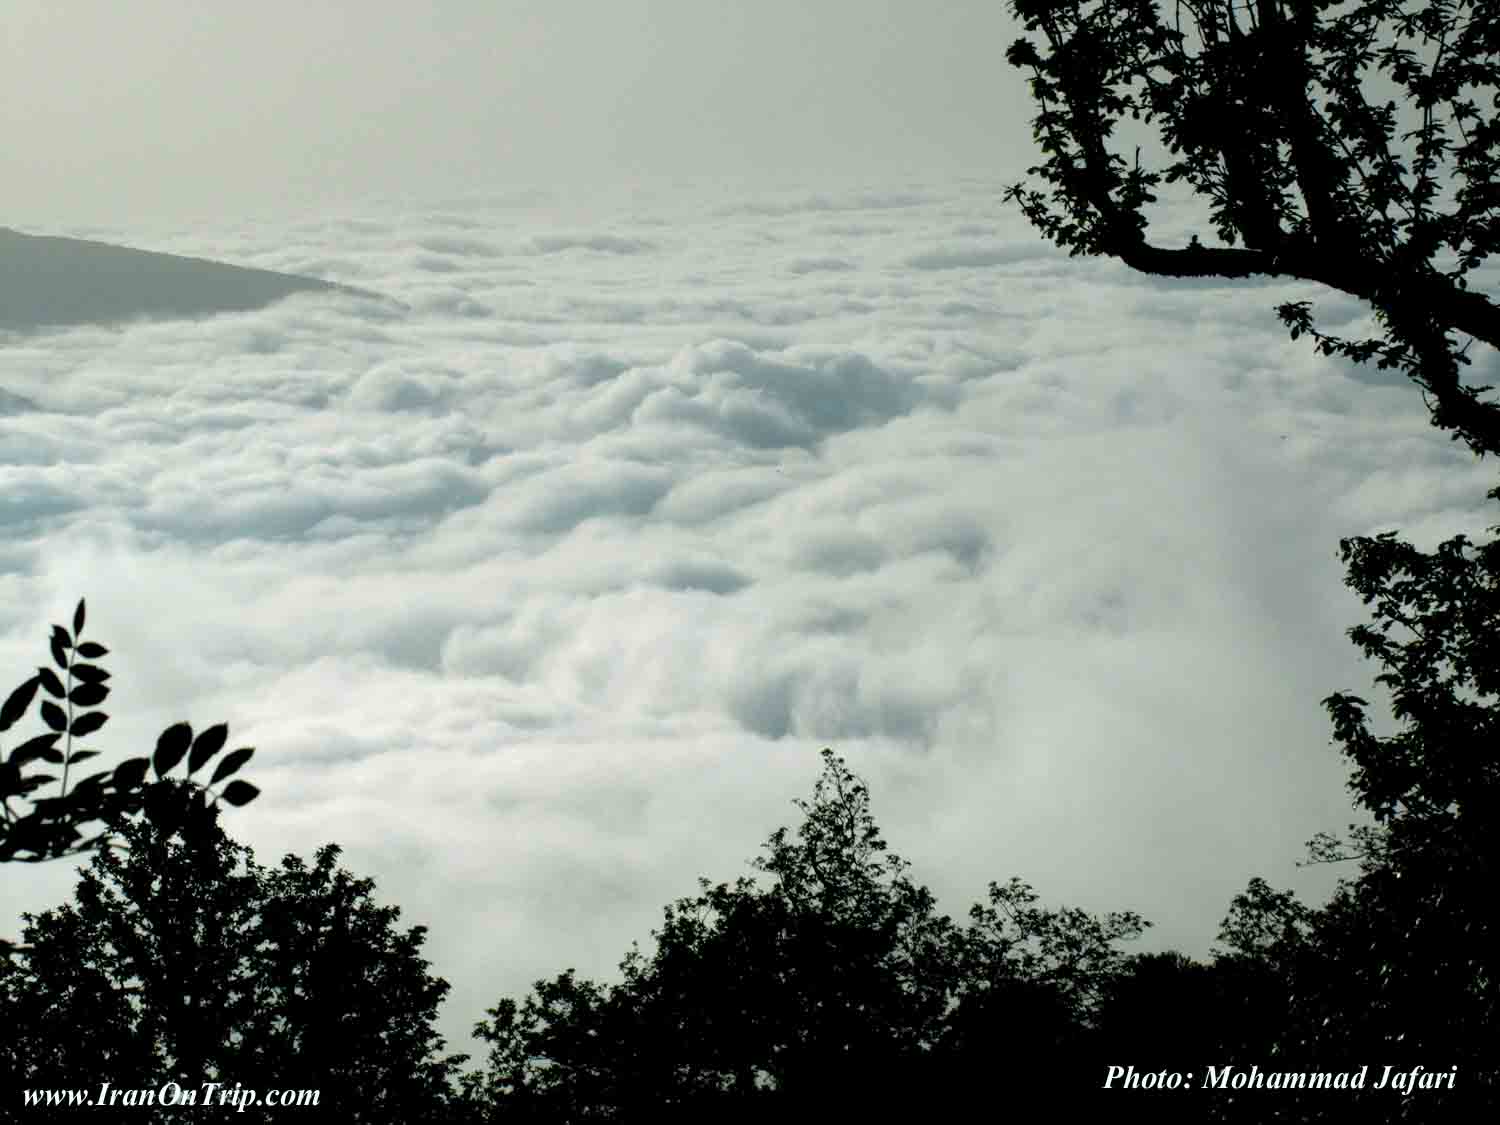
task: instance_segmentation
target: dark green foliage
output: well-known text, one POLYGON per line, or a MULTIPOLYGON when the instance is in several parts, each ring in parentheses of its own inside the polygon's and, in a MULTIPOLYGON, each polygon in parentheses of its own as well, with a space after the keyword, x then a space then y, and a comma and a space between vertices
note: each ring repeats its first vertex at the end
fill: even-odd
POLYGON ((1321 835, 1310 847, 1315 862, 1357 862, 1358 873, 1343 880, 1327 905, 1313 911, 1257 879, 1235 901, 1219 937, 1226 950, 1214 963, 1230 1028, 1240 1033, 1225 1042, 1225 1057, 1269 1057, 1288 1068, 1340 1070, 1421 1064, 1440 1073, 1457 1066, 1460 1089, 1418 1091, 1409 1099, 1393 1099, 1377 1091, 1351 1092, 1340 1101, 1344 1117, 1311 1102, 1221 1104, 1217 1121, 1317 1120, 1442 1121, 1500 1107, 1500 934, 1493 905, 1497 876, 1500 703, 1500 546, 1456 537, 1429 554, 1384 533, 1341 543, 1349 584, 1374 611, 1374 622, 1350 629, 1351 639, 1383 667, 1376 679, 1390 691, 1398 729, 1383 738, 1369 729, 1365 700, 1339 692, 1325 699, 1340 749, 1351 765, 1351 791, 1374 822, 1353 828, 1347 840, 1321 835))
MULTIPOLYGON (((1388 534, 1341 541, 1341 555, 1348 569, 1348 585, 1375 608, 1376 625, 1355 627, 1349 634, 1359 648, 1384 669, 1375 679, 1389 689, 1402 730, 1390 738, 1377 738, 1367 729, 1364 700, 1338 692, 1324 701, 1335 724, 1335 737, 1354 770, 1351 783, 1360 803, 1407 846, 1440 847, 1444 839, 1495 828, 1500 807, 1500 761, 1494 751, 1500 740, 1500 540, 1477 546, 1461 535, 1426 554, 1388 534)), ((1490 494, 1500 501, 1500 488, 1490 494)))
POLYGON ((71 631, 54 624, 48 645, 61 675, 45 666, 9 694, 0 710, 0 734, 14 726, 26 713, 41 688, 49 697, 42 700, 38 711, 49 732, 16 745, 0 763, 0 861, 37 862, 84 853, 105 841, 120 818, 144 811, 162 826, 179 826, 214 805, 220 797, 236 807, 252 801, 259 791, 247 782, 234 780, 209 802, 210 788, 237 771, 255 751, 242 747, 223 758, 206 788, 198 785, 193 793, 157 784, 187 755, 189 778, 224 747, 228 726, 219 723, 195 736, 187 722, 174 724, 160 735, 153 758, 130 758, 109 770, 70 780, 70 769, 99 754, 94 749, 73 749, 73 740, 98 732, 110 718, 104 711, 84 710, 102 704, 109 694, 109 673, 95 662, 109 652, 102 644, 80 640, 85 622, 85 602, 81 599, 74 612, 71 631), (60 773, 26 773, 26 767, 36 761, 62 767, 60 773), (54 781, 59 786, 57 796, 34 799, 31 794, 54 781), (29 811, 12 807, 13 799, 31 803, 29 811), (91 837, 83 833, 90 824, 100 829, 91 837), (157 782, 148 784, 145 778, 153 768, 157 782), (66 735, 63 749, 56 745, 66 735))
POLYGON ((1459 535, 1427 554, 1387 534, 1341 542, 1349 584, 1375 611, 1375 625, 1354 627, 1350 638, 1384 669, 1376 679, 1390 690, 1398 730, 1382 738, 1369 730, 1363 700, 1340 693, 1325 700, 1341 750, 1352 766, 1351 787, 1376 824, 1356 831, 1343 845, 1327 837, 1314 842, 1319 858, 1357 858, 1361 874, 1345 882, 1325 913, 1325 927, 1360 971, 1353 985, 1365 995, 1365 1023, 1372 1039, 1420 1045, 1491 1089, 1490 1097, 1500 1103, 1500 940, 1493 904, 1500 868, 1500 540, 1478 545, 1459 535))
POLYGON ((1100 1003, 1099 1038, 1095 1047, 1110 1062, 1133 1065, 1142 1071, 1200 1069, 1220 1062, 1223 1044, 1218 1041, 1231 1021, 1221 1007, 1227 990, 1215 968, 1174 952, 1138 954, 1127 961, 1104 984, 1100 1003))
POLYGON ((1016 185, 1007 194, 1041 232, 1072 254, 1112 255, 1138 271, 1167 276, 1287 276, 1323 284, 1368 302, 1386 333, 1381 339, 1347 341, 1315 330, 1307 301, 1282 304, 1277 312, 1295 338, 1307 332, 1323 353, 1404 370, 1427 394, 1433 422, 1481 454, 1500 450, 1500 406, 1459 379, 1468 358, 1448 337, 1456 331, 1500 347, 1500 308, 1468 286, 1466 276, 1494 252, 1500 235, 1495 184, 1500 137, 1491 108, 1500 77, 1500 9, 1493 0, 1426 0, 1413 14, 1401 0, 1372 0, 1339 6, 1306 0, 1213 0, 1164 8, 1151 0, 1010 0, 1009 8, 1042 43, 1019 39, 1005 53, 1010 65, 1027 69, 1037 108, 1033 132, 1047 159, 1028 171, 1050 186, 1048 193, 1016 185), (1163 248, 1149 243, 1145 207, 1157 201, 1157 188, 1180 181, 1208 200, 1222 247, 1163 248), (1155 126, 1173 161, 1155 171, 1110 149, 1113 132, 1125 116, 1155 126), (1391 84, 1421 125, 1397 136, 1396 103, 1369 99, 1371 80, 1391 84), (1456 256, 1455 268, 1441 271, 1433 262, 1441 251, 1456 256), (1455 206, 1442 211, 1439 196, 1451 186, 1455 206), (1436 55, 1430 65, 1416 56, 1418 43, 1436 55))
POLYGON ((622 963, 620 984, 581 981, 572 970, 538 984, 525 1001, 502 1000, 475 1030, 491 1047, 487 1069, 470 1079, 468 1093, 486 1121, 519 1121, 745 1119, 821 1107, 885 1118, 932 1108, 935 1088, 945 1097, 992 1096, 997 1073, 1024 1082, 1055 1079, 1054 1096, 1066 1100, 1099 1082, 1085 1047, 1105 984, 1122 960, 1114 945, 1140 933, 1145 923, 1130 913, 1097 919, 1077 910, 1043 911, 1025 883, 992 884, 987 905, 975 906, 967 928, 936 912, 931 893, 907 878, 907 862, 889 853, 869 810, 868 790, 831 751, 823 751, 824 767, 795 838, 785 827, 773 833, 753 866, 764 877, 714 885, 700 879, 701 893, 668 906, 651 956, 634 949, 622 963))
POLYGON ((1138 937, 1150 925, 1132 912, 1109 914, 1100 919, 1074 907, 1055 911, 1038 908, 1035 892, 1015 877, 1005 885, 990 883, 987 903, 971 906, 968 927, 955 934, 953 1007, 944 1020, 944 1036, 932 1063, 942 1084, 983 1098, 987 1075, 1000 1058, 1017 1073, 1054 1091, 1061 1104, 1077 1104, 1102 1081, 1107 1060, 1098 1055, 1097 1029, 1109 987, 1126 962, 1118 943, 1138 937))
MULTIPOLYGON (((372 901, 373 884, 336 867, 339 848, 324 846, 311 865, 290 854, 274 870, 258 866, 247 848, 228 839, 211 809, 174 835, 145 818, 121 829, 124 845, 99 849, 78 885, 74 903, 26 919, 26 951, 0 960, 0 994, 7 1017, 0 1033, 7 1099, 23 1088, 153 1088, 171 1078, 187 1089, 212 1080, 253 1089, 319 1089, 319 1109, 255 1110, 255 1119, 385 1123, 434 1121, 447 1104, 449 1075, 464 1056, 443 1057, 433 1021, 448 984, 432 976, 420 954, 425 928, 397 929, 399 910, 372 901)), ((191 1110, 130 1110, 133 1120, 173 1122, 191 1110)), ((188 792, 186 782, 164 784, 188 792)))

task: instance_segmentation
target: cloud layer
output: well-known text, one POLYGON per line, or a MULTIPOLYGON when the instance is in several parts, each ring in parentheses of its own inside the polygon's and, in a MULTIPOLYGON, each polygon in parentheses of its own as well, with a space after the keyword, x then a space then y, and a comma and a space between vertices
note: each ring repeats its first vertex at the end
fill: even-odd
MULTIPOLYGON (((810 787, 826 744, 868 778, 890 844, 958 915, 996 878, 1028 877, 1049 901, 1145 913, 1154 944, 1206 951, 1231 896, 1254 874, 1319 892, 1331 874, 1296 869, 1305 838, 1351 819, 1320 697, 1371 682, 1342 631, 1365 616, 1341 582, 1336 540, 1396 526, 1423 542, 1485 525, 1487 474, 1429 428, 1417 392, 1289 342, 1272 308, 1302 295, 1349 334, 1365 327, 1354 303, 1295 285, 1168 283, 1054 252, 1001 203, 996 186, 974 182, 734 197, 636 198, 626 210, 565 210, 542 198, 403 204, 330 219, 205 230, 94 230, 87 236, 323 278, 392 295, 405 309, 332 293, 298 295, 258 312, 0 338, 0 663, 18 682, 45 653, 46 628, 87 595, 92 634, 112 648, 112 723, 93 741, 116 754, 141 752, 169 721, 230 722, 231 745, 255 745, 260 800, 228 821, 267 860, 338 840, 348 865, 430 930, 433 963, 455 986, 443 1026, 460 1045, 486 1005, 566 966, 604 975, 700 874, 731 879, 810 787)), ((7 873, 6 907, 41 909, 65 895, 68 871, 7 873)))

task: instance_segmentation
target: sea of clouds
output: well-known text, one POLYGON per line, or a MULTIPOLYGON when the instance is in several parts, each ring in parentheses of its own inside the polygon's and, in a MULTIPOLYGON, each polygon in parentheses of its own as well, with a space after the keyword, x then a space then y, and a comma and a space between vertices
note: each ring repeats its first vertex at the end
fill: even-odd
MULTIPOLYGON (((886 838, 957 918, 992 879, 1028 878, 1050 904, 1139 911, 1156 924, 1146 945, 1206 953, 1230 899, 1253 874, 1321 896, 1337 872, 1297 869, 1305 839, 1353 818, 1321 698, 1338 689, 1380 698, 1343 631, 1368 615, 1342 584, 1338 538, 1398 527, 1423 544, 1493 523, 1489 471, 1428 426, 1419 393, 1403 379, 1318 356, 1275 320, 1276 303, 1311 298, 1324 328, 1357 337, 1374 327, 1358 302, 1308 285, 1155 279, 1055 250, 1001 200, 1001 185, 979 181, 855 190, 711 191, 563 202, 543 195, 370 204, 354 213, 201 228, 39 230, 319 277, 393 297, 298 296, 255 313, 0 337, 0 664, 6 692, 46 659, 46 633, 86 595, 91 636, 111 647, 111 723, 89 742, 117 758, 147 751, 167 723, 227 721, 264 796, 225 822, 266 863, 336 840, 349 867, 430 932, 428 957, 454 986, 442 1027, 460 1050, 485 1007, 569 966, 603 977, 700 875, 731 880, 809 791, 826 745, 867 779, 886 838)), ((54 864, 5 872, 3 917, 65 899, 74 873, 54 864)))

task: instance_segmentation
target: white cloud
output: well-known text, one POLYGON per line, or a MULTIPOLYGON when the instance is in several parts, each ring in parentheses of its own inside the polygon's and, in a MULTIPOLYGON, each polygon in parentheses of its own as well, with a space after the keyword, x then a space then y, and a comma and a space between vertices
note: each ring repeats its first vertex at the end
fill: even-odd
MULTIPOLYGON (((390 205, 346 218, 183 231, 140 245, 354 282, 407 305, 304 295, 254 313, 9 338, 0 355, 0 656, 17 681, 44 656, 47 628, 87 595, 91 633, 111 647, 111 724, 91 742, 116 754, 143 752, 166 723, 227 721, 265 795, 227 821, 265 860, 339 841, 348 865, 430 930, 435 969, 455 983, 443 1027, 458 1044, 487 1005, 569 965, 603 975, 699 875, 731 879, 810 787, 826 744, 868 777, 885 834, 956 916, 994 879, 1029 877, 1049 901, 1142 912, 1159 923, 1152 941, 1203 952, 1247 877, 1326 889, 1328 873, 1296 870, 1305 838, 1350 818, 1320 698, 1337 689, 1368 690, 1371 674, 1341 633, 1365 614, 1341 584, 1337 538, 1399 525, 1426 540, 1483 526, 1487 474, 1429 427, 1419 396, 1289 342, 1271 310, 1297 286, 1163 284, 1048 250, 986 185, 820 190, 545 215, 530 199, 390 205)), ((5 903, 18 910, 56 903, 70 881, 53 868, 7 874, 5 903)))

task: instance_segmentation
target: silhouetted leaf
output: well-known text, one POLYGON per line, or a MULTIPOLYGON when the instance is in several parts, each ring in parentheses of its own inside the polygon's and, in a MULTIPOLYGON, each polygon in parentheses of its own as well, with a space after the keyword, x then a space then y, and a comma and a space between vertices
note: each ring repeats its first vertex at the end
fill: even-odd
POLYGON ((74 680, 79 682, 94 683, 104 682, 110 678, 111 674, 100 666, 79 662, 73 665, 71 671, 74 680))
POLYGON ((75 718, 72 723, 69 732, 72 737, 79 738, 84 737, 100 729, 108 720, 108 714, 101 711, 90 711, 75 718))
POLYGON ((70 763, 75 765, 92 757, 98 756, 99 752, 92 750, 82 750, 73 753, 69 759, 70 763))
POLYGON ((254 748, 248 747, 242 747, 232 752, 222 760, 216 768, 209 782, 211 786, 236 772, 254 754, 254 748))
POLYGON ((76 607, 73 619, 73 633, 75 637, 81 634, 85 621, 85 601, 81 598, 76 607))
POLYGON ((126 791, 136 789, 140 787, 150 767, 150 761, 145 757, 136 757, 121 763, 113 772, 113 783, 118 789, 126 791))
POLYGON ((9 760, 18 766, 23 765, 28 761, 41 758, 44 751, 50 748, 58 741, 61 736, 59 732, 50 732, 32 738, 18 745, 11 751, 9 760))
POLYGON ((59 765, 64 764, 66 760, 64 751, 56 747, 52 747, 42 751, 39 755, 40 760, 59 765))
POLYGON ((68 725, 66 716, 62 709, 49 700, 43 702, 40 709, 44 722, 53 730, 61 732, 66 730, 68 725))
POLYGON ((188 764, 188 773, 192 774, 223 747, 227 739, 227 724, 219 723, 201 732, 193 742, 188 764))
POLYGON ((259 795, 259 789, 253 785, 242 780, 237 779, 230 782, 221 793, 221 798, 233 806, 243 806, 259 795))
POLYGON ((152 765, 158 778, 164 777, 187 753, 193 740, 191 726, 184 721, 173 725, 164 730, 158 738, 152 765))
POLYGON ((20 792, 21 774, 18 765, 11 760, 0 764, 0 799, 20 792))
POLYGON ((67 796, 71 806, 67 819, 80 823, 104 818, 107 814, 106 806, 109 802, 109 796, 102 784, 97 782, 86 786, 74 786, 67 796))
POLYGON ((45 854, 48 850, 48 829, 42 818, 34 814, 22 819, 12 826, 7 843, 6 852, 11 855, 21 852, 30 852, 37 855, 45 854))
POLYGON ((93 660, 107 655, 109 651, 105 646, 92 642, 85 642, 77 646, 77 653, 87 659, 93 660))
POLYGON ((0 709, 0 732, 7 730, 22 717, 30 706, 39 685, 39 677, 32 677, 13 690, 0 709))
POLYGON ((77 705, 87 707, 96 705, 104 701, 110 690, 107 686, 100 684, 90 684, 86 683, 75 687, 68 697, 70 701, 77 705))
MULTIPOLYGON (((76 806, 86 806, 102 797, 103 780, 107 775, 100 771, 73 783, 70 795, 76 806)), ((82 751, 73 755, 70 765, 75 767, 82 758, 97 756, 98 751, 82 751)))
POLYGON ((55 698, 61 699, 65 697, 66 691, 60 678, 49 668, 38 666, 38 675, 43 687, 55 698))
POLYGON ((54 626, 50 641, 50 647, 55 663, 65 671, 70 663, 66 652, 72 647, 72 643, 65 631, 59 626, 54 626))

